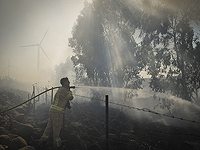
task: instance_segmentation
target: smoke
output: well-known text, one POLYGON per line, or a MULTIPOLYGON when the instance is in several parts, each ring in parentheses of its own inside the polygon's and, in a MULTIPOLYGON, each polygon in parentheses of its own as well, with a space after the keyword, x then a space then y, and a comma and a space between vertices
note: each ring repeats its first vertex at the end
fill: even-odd
POLYGON ((109 99, 109 107, 117 109, 121 112, 129 116, 130 118, 140 122, 147 121, 153 123, 159 123, 168 126, 187 127, 191 127, 198 128, 198 124, 196 124, 186 121, 182 121, 181 119, 177 119, 173 118, 173 116, 184 119, 193 121, 200 122, 200 118, 199 115, 200 111, 200 107, 195 104, 165 93, 158 93, 149 91, 149 89, 145 88, 141 90, 126 89, 118 88, 98 87, 82 86, 75 89, 74 94, 75 97, 74 102, 81 103, 85 102, 98 101, 100 105, 105 106, 105 95, 108 95, 109 99), (164 114, 172 117, 167 117, 162 114, 164 114), (158 112, 160 114, 154 114, 158 112))
POLYGON ((71 84, 72 85, 75 79, 75 72, 73 66, 73 64, 70 57, 67 57, 66 61, 63 63, 61 63, 55 67, 55 76, 53 76, 52 81, 53 85, 57 86, 60 85, 60 79, 64 77, 68 77, 69 80, 71 84))
POLYGON ((172 11, 175 11, 180 10, 184 11, 184 8, 187 4, 187 6, 197 3, 196 0, 186 1, 183 2, 182 0, 141 0, 143 1, 139 0, 126 0, 122 2, 124 3, 128 6, 134 8, 132 7, 136 8, 135 7, 140 9, 144 11, 151 12, 149 11, 153 9, 152 8, 151 6, 164 7, 172 11))
POLYGON ((17 80, 15 80, 7 76, 3 77, 0 77, 0 88, 13 89, 21 90, 29 92, 31 92, 32 88, 31 84, 29 83, 22 82, 17 80))

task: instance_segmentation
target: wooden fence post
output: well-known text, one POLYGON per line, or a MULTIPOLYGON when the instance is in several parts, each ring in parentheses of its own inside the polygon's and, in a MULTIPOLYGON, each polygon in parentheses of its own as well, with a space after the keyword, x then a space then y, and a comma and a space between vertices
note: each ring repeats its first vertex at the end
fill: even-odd
POLYGON ((109 150, 109 115, 108 102, 108 95, 105 96, 106 99, 105 103, 106 101, 106 150, 109 150))
MULTIPOLYGON (((34 119, 35 117, 35 98, 34 98, 33 102, 34 106, 34 119)), ((33 97, 35 97, 35 87, 33 84, 33 97)))
POLYGON ((52 86, 51 97, 51 105, 53 101, 53 88, 52 86))
MULTIPOLYGON (((46 91, 45 93, 46 105, 47 108, 47 93, 46 91)), ((47 87, 45 87, 45 89, 47 92, 47 87)))

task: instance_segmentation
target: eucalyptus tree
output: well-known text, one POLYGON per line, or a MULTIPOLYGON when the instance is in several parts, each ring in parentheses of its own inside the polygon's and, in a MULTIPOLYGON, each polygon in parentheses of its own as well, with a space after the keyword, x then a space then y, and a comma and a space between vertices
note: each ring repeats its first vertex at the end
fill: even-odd
POLYGON ((155 0, 150 1, 148 0, 139 1, 135 0, 95 0, 91 3, 86 2, 83 10, 79 16, 72 32, 72 38, 69 39, 69 45, 73 48, 74 56, 71 58, 74 64, 76 72, 77 80, 81 80, 91 84, 109 86, 127 86, 128 82, 134 81, 133 88, 139 88, 142 82, 140 72, 144 69, 151 77, 150 87, 155 91, 163 92, 168 91, 175 95, 187 100, 191 101, 195 91, 196 95, 199 88, 200 78, 200 73, 199 69, 200 63, 198 58, 200 49, 199 39, 195 33, 194 24, 199 22, 200 19, 198 14, 199 10, 199 1, 195 0, 190 1, 170 0, 163 0, 159 1, 155 0), (139 37, 141 41, 139 44, 135 40, 135 30, 140 32, 139 37))
POLYGON ((144 65, 142 65, 139 53, 137 53, 138 49, 138 45, 136 43, 134 38, 135 28, 134 26, 129 26, 128 20, 124 19, 123 13, 126 8, 129 9, 119 0, 94 0, 93 3, 85 2, 85 6, 78 18, 76 23, 73 28, 72 34, 72 38, 69 39, 69 44, 73 49, 74 54, 71 58, 74 64, 77 75, 77 80, 88 78, 89 83, 96 85, 113 86, 122 87, 122 86, 126 87, 129 81, 133 81, 132 88, 139 88, 142 82, 142 78, 139 74, 142 69, 143 69, 144 65))
POLYGON ((190 1, 170 0, 155 1, 143 0, 143 8, 141 8, 142 13, 139 25, 136 26, 142 31, 140 35, 142 39, 141 46, 141 51, 145 51, 147 58, 145 62, 148 73, 151 77, 151 81, 150 86, 153 90, 161 92, 170 91, 174 94, 184 99, 191 101, 195 90, 199 88, 199 70, 197 67, 199 66, 199 62, 196 56, 200 53, 199 44, 199 38, 195 35, 195 31, 193 27, 194 23, 199 23, 199 15, 197 15, 197 11, 198 13, 200 8, 199 6, 200 2, 195 0, 190 1))

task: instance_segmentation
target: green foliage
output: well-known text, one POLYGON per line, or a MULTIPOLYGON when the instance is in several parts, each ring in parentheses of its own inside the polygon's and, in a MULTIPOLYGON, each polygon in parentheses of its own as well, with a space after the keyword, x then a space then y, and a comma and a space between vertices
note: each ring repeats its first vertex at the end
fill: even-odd
POLYGON ((155 1, 143 0, 133 4, 131 1, 113 0, 96 0, 91 3, 85 2, 85 6, 78 18, 72 32, 72 38, 69 39, 69 46, 73 47, 74 56, 71 58, 75 68, 77 82, 92 85, 111 86, 120 87, 141 88, 142 80, 140 73, 145 70, 151 77, 150 87, 155 91, 160 92, 170 91, 172 94, 187 100, 192 101, 194 93, 197 97, 200 86, 200 73, 199 69, 200 63, 199 59, 200 51, 200 42, 199 38, 195 33, 194 24, 199 23, 200 19, 198 14, 200 2, 194 0, 190 1, 170 0, 155 1), (136 31, 140 32, 139 37, 141 42, 136 43, 136 31))
POLYGON ((75 55, 71 58, 73 62, 75 68, 76 74, 76 81, 80 81, 89 83, 93 85, 109 86, 120 87, 126 87, 127 83, 134 79, 140 80, 134 83, 134 88, 140 88, 142 81, 139 74, 144 66, 141 62, 140 53, 138 53, 138 46, 135 41, 133 37, 135 31, 134 27, 127 26, 129 22, 123 19, 123 14, 125 7, 120 1, 98 0, 91 4, 86 2, 83 10, 79 16, 76 24, 73 29, 72 34, 72 38, 69 39, 69 46, 71 46, 75 55))
POLYGON ((194 22, 200 21, 195 17, 196 13, 196 7, 190 7, 194 4, 190 4, 187 6, 188 2, 180 3, 180 6, 176 5, 176 9, 173 9, 170 7, 172 3, 177 4, 178 0, 169 3, 163 0, 161 3, 157 3, 146 0, 146 4, 151 10, 147 12, 144 9, 142 18, 139 19, 141 23, 139 27, 141 30, 141 36, 143 39, 141 43, 142 45, 142 51, 147 51, 148 55, 146 61, 148 73, 152 78, 150 86, 154 91, 162 92, 169 91, 173 94, 184 99, 191 101, 195 92, 198 89, 199 77, 197 77, 198 72, 199 72, 197 67, 199 64, 196 59, 196 54, 200 52, 200 50, 197 43, 199 42, 199 38, 194 36, 195 31, 192 26, 194 22), (162 7, 158 6, 162 4, 162 7), (192 17, 190 16, 195 15, 192 17))

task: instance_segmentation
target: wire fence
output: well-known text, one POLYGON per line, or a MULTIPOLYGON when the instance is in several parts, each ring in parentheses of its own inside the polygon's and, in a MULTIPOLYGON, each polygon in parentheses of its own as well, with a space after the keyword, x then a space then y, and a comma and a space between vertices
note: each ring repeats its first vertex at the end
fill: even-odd
MULTIPOLYGON (((97 129, 96 126, 95 122, 98 122, 96 116, 95 112, 91 113, 92 114, 88 113, 88 110, 87 110, 79 104, 75 102, 71 102, 71 103, 74 107, 74 109, 76 109, 89 118, 90 118, 95 121, 93 122, 87 121, 87 123, 100 135, 98 136, 91 136, 86 133, 85 134, 82 130, 79 136, 87 136, 99 149, 103 149, 101 146, 96 143, 94 139, 96 138, 97 139, 106 140, 102 132, 97 129)), ((151 110, 147 108, 140 108, 133 106, 126 105, 121 103, 111 102, 109 102, 109 104, 122 107, 125 108, 132 109, 143 112, 170 118, 175 119, 180 121, 184 121, 195 124, 200 125, 200 122, 199 122, 195 120, 190 120, 179 117, 178 117, 171 115, 159 113, 151 110)), ((152 132, 158 134, 168 135, 181 136, 191 136, 200 138, 200 135, 196 134, 181 133, 175 132, 169 132, 152 130, 144 128, 135 127, 135 129, 146 132, 152 132)), ((33 94, 33 97, 24 102, 20 104, 5 110, 0 111, 0 114, 2 114, 6 112, 16 108, 28 102, 45 93, 49 91, 53 91, 51 92, 53 93, 54 88, 55 89, 60 87, 53 87, 49 89, 47 89, 44 91, 35 96, 33 94)), ((106 100, 97 98, 74 94, 75 97, 79 97, 88 99, 94 101, 104 102, 105 104, 105 101, 106 100)), ((109 125, 109 128, 117 132, 123 133, 122 132, 121 130, 109 125)), ((127 144, 126 142, 118 141, 116 141, 112 138, 108 140, 111 142, 120 142, 123 144, 127 144)), ((110 149, 113 149, 111 144, 109 144, 110 149)), ((156 149, 156 148, 151 146, 151 148, 156 149)), ((52 99, 53 94, 52 93, 51 99, 52 99)), ((143 143, 147 145, 149 144, 147 143, 143 143)), ((106 114, 102 114, 100 115, 104 115, 106 114)), ((140 141, 141 143, 144 141, 140 141)), ((139 141, 139 139, 136 140, 139 141)))
MULTIPOLYGON (((140 108, 136 107, 123 104, 119 103, 111 102, 108 103, 118 106, 127 107, 125 108, 134 109, 140 111, 141 111, 153 114, 162 116, 171 118, 183 121, 186 121, 192 123, 199 124, 200 126, 200 122, 194 120, 190 120, 179 117, 177 117, 173 115, 164 114, 153 111, 147 108, 140 108)), ((103 102, 105 102, 105 100, 98 99, 90 97, 83 96, 79 95, 74 95, 77 96, 90 99, 93 100, 103 102)))
MULTIPOLYGON (((79 104, 77 103, 71 102, 76 109, 78 110, 87 117, 92 119, 95 121, 93 122, 98 122, 97 118, 93 117, 96 115, 94 112, 92 117, 91 114, 88 114, 86 109, 79 104)), ((104 134, 100 132, 95 126, 95 125, 88 121, 87 121, 93 129, 94 129, 99 133, 100 137, 98 136, 92 136, 85 134, 89 137, 101 140, 106 140, 106 138, 102 135, 104 134)), ((109 140, 110 142, 119 143, 125 145, 131 144, 130 143, 130 141, 125 142, 121 141, 117 140, 119 141, 117 141, 113 139, 115 135, 114 133, 114 136, 110 139, 109 140)), ((110 129, 112 129, 119 133, 123 133, 123 131, 119 129, 113 127, 109 125, 108 125, 110 129)), ((109 148, 112 149, 113 149, 111 144, 109 142, 108 145, 109 143, 109 148)), ((145 143, 147 146, 148 144, 142 141, 139 142, 141 143, 145 143)), ((151 146, 148 146, 154 149, 157 149, 151 146)), ((99 114, 102 115, 106 115, 104 114, 99 114)), ((101 146, 100 149, 102 149, 101 146)), ((99 145, 98 146, 99 148, 99 145)))
MULTIPOLYGON (((111 104, 118 106, 127 107, 125 108, 134 109, 140 111, 141 111, 154 114, 157 115, 158 115, 171 118, 183 121, 192 122, 190 123, 200 124, 200 122, 193 120, 191 120, 185 119, 181 117, 177 117, 173 115, 164 114, 153 111, 147 108, 140 108, 133 106, 126 105, 121 103, 109 102, 111 104)), ((12 107, 5 110, 0 111, 0 115, 1 114, 16 108, 28 102, 29 102, 34 99, 47 92, 51 90, 53 91, 53 90, 61 87, 53 87, 49 89, 46 89, 46 90, 42 92, 37 95, 32 95, 32 98, 31 98, 26 101, 22 102, 22 103, 12 107)), ((88 99, 102 102, 105 102, 105 100, 95 98, 91 97, 84 96, 80 95, 74 94, 74 96, 77 96, 88 99)))
MULTIPOLYGON (((135 107, 122 104, 112 102, 108 102, 111 104, 124 107, 132 109, 137 109, 135 110, 142 111, 147 113, 151 113, 157 115, 161 115, 165 117, 170 117, 168 118, 176 119, 180 121, 180 120, 182 121, 186 121, 191 123, 200 124, 200 122, 189 120, 182 118, 177 117, 168 115, 155 112, 150 110, 146 108, 139 108, 135 107)), ((150 130, 146 130, 139 128, 136 129, 141 130, 149 132, 153 132, 167 135, 178 135, 191 136, 200 137, 200 135, 192 134, 175 133, 169 133, 161 131, 150 130)), ((95 97, 95 99, 91 97, 88 97, 79 95, 75 95, 75 96, 79 96, 85 98, 86 98, 97 101, 104 102, 105 102, 105 100, 97 99, 95 97)), ((108 127, 112 128, 111 126, 108 127)), ((93 116, 92 118, 94 118, 93 116)))

